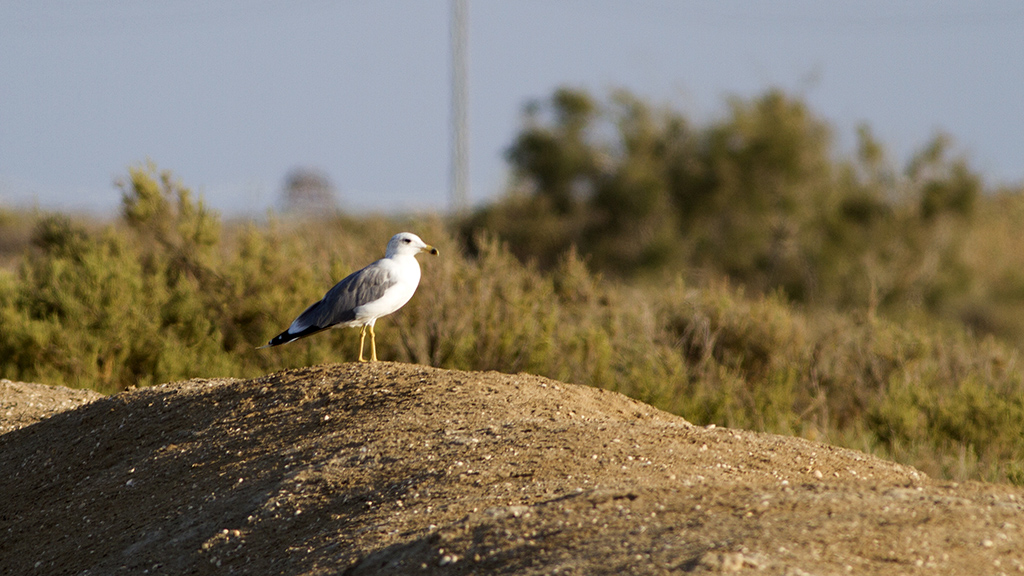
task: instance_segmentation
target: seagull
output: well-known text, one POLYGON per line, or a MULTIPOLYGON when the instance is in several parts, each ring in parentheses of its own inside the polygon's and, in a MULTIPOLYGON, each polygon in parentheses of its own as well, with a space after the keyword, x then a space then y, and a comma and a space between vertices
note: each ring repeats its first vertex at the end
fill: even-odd
POLYGON ((287 329, 259 348, 265 348, 285 344, 330 328, 352 327, 361 326, 359 361, 364 363, 363 350, 365 336, 368 329, 371 343, 371 361, 376 362, 374 325, 377 319, 397 311, 411 299, 420 281, 421 271, 415 256, 422 251, 437 256, 438 250, 427 244, 415 234, 403 232, 393 236, 387 244, 385 257, 346 277, 329 290, 321 300, 311 305, 295 319, 287 329))

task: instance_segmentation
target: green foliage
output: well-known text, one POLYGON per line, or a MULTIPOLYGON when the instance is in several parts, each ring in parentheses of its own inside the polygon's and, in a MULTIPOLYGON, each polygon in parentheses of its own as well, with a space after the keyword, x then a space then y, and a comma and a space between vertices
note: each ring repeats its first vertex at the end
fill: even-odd
POLYGON ((141 292, 142 271, 125 256, 127 246, 123 239, 107 231, 95 239, 63 217, 47 217, 40 222, 33 240, 41 252, 38 257, 25 259, 19 271, 21 281, 5 290, 3 317, 4 330, 0 345, 0 362, 5 373, 38 375, 41 379, 65 381, 64 374, 75 384, 74 376, 88 370, 96 379, 88 383, 104 389, 106 383, 118 379, 129 358, 121 343, 105 342, 95 334, 116 332, 129 339, 134 328, 146 320, 119 306, 141 292))
POLYGON ((567 89, 558 89, 552 97, 553 119, 550 126, 545 126, 537 119, 541 108, 537 105, 528 106, 527 128, 517 139, 516 144, 508 151, 508 159, 514 164, 531 173, 537 184, 536 193, 549 200, 556 213, 564 214, 570 212, 574 205, 575 188, 593 173, 595 160, 593 152, 586 142, 586 132, 595 113, 595 103, 586 93, 567 89))
POLYGON ((150 167, 133 169, 122 184, 124 227, 108 226, 96 234, 60 215, 39 219, 32 237, 35 251, 23 261, 15 276, 4 278, 1 314, 5 328, 0 337, 0 370, 9 377, 89 387, 105 392, 203 374, 214 376, 256 374, 274 364, 252 351, 252 338, 270 333, 281 320, 266 313, 265 304, 287 305, 298 287, 308 290, 313 280, 299 269, 297 254, 273 245, 273 232, 242 231, 234 254, 220 246, 220 219, 167 174, 150 167))
POLYGON ((763 295, 779 290, 790 300, 819 306, 897 310, 924 306, 932 312, 950 312, 973 285, 961 246, 982 190, 981 180, 962 158, 950 158, 950 140, 940 134, 911 161, 902 175, 888 164, 883 147, 864 126, 858 131, 858 153, 851 159, 835 158, 830 128, 801 102, 775 89, 751 100, 731 99, 728 116, 705 127, 695 127, 676 111, 655 109, 629 93, 615 93, 607 105, 598 105, 587 93, 562 88, 545 104, 531 103, 523 129, 507 154, 517 181, 510 198, 481 210, 463 224, 463 235, 471 249, 475 231, 486 230, 505 241, 519 258, 549 269, 569 246, 576 246, 594 269, 622 278, 655 273, 669 266, 687 269, 691 278, 725 277, 763 295))

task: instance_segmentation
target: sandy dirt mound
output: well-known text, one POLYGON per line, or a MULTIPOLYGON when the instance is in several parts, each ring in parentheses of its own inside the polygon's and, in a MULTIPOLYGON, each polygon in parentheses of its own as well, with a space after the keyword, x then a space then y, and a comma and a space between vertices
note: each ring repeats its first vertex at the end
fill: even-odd
POLYGON ((1007 486, 939 483, 912 469, 858 453, 798 439, 726 429, 699 427, 612 392, 522 375, 447 371, 415 366, 383 363, 337 365, 282 372, 253 380, 195 380, 132 391, 95 401, 0 436, 0 574, 656 574, 681 572, 799 574, 991 574, 1024 572, 1024 490, 1007 486))
POLYGON ((72 389, 61 386, 50 386, 39 384, 16 382, 0 378, 0 434, 26 426, 54 414, 74 408, 103 397, 103 395, 91 390, 72 389))

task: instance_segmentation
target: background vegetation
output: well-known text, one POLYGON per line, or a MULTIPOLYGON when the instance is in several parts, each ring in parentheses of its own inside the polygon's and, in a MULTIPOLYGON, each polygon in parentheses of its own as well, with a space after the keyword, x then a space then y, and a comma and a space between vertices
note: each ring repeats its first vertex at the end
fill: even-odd
POLYGON ((255 222, 224 222, 171 175, 151 165, 132 168, 121 183, 123 207, 116 221, 97 222, 60 214, 0 212, 0 377, 93 388, 106 392, 196 376, 253 376, 281 368, 356 358, 357 331, 333 331, 275 349, 256 350, 343 275, 380 256, 387 239, 398 229, 414 230, 441 250, 441 258, 425 260, 421 287, 410 305, 377 325, 381 358, 471 370, 524 371, 620 391, 692 420, 804 436, 887 456, 945 478, 1024 482, 1024 375, 1018 356, 1024 333, 1024 251, 1017 249, 1024 211, 1021 191, 989 189, 943 135, 933 139, 902 169, 895 169, 866 127, 859 130, 856 154, 845 158, 836 151, 829 127, 798 100, 774 91, 755 99, 732 101, 727 116, 707 126, 695 126, 680 114, 620 93, 601 104, 585 92, 563 89, 526 109, 524 125, 507 152, 517 180, 505 198, 463 219, 294 215, 255 222))

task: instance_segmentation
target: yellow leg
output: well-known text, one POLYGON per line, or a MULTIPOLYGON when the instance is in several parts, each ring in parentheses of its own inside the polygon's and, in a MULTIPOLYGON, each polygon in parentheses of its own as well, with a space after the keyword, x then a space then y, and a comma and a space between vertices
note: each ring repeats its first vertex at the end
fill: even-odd
MULTIPOLYGON (((360 344, 358 362, 366 362, 363 356, 363 349, 365 337, 366 329, 366 325, 363 325, 360 332, 360 344)), ((371 334, 371 344, 373 340, 372 337, 372 331, 371 334)))
POLYGON ((374 362, 378 361, 375 348, 375 337, 374 328, 373 324, 369 324, 369 330, 371 342, 371 361, 374 362))

